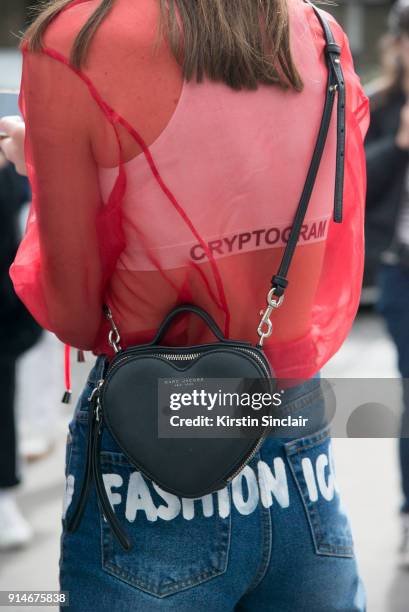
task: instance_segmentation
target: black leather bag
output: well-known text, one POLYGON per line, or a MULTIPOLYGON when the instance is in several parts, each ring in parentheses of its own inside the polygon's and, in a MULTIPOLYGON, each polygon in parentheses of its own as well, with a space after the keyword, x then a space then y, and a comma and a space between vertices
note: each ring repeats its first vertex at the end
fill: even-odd
POLYGON ((74 531, 80 522, 91 483, 94 478, 98 497, 103 513, 124 549, 130 550, 131 543, 111 507, 104 487, 100 462, 100 445, 103 428, 107 428, 132 465, 165 490, 182 497, 197 498, 225 487, 255 454, 270 431, 268 427, 259 430, 256 438, 243 437, 202 439, 162 438, 158 437, 158 379, 228 379, 257 380, 272 392, 273 374, 262 350, 263 342, 272 332, 271 314, 283 302, 289 268, 295 251, 326 143, 335 100, 338 94, 338 126, 334 222, 342 222, 343 179, 345 140, 345 88, 340 59, 341 52, 322 13, 314 7, 326 36, 326 57, 328 68, 328 83, 323 115, 311 164, 282 260, 267 297, 267 307, 262 316, 258 330, 259 340, 257 345, 225 338, 214 320, 201 308, 188 304, 179 306, 169 313, 160 327, 154 340, 149 344, 121 349, 119 332, 109 307, 105 306, 105 314, 112 324, 109 340, 116 354, 109 364, 104 378, 99 381, 90 398, 88 451, 84 478, 77 506, 72 513, 67 525, 67 531, 74 531), (186 347, 168 347, 161 344, 162 338, 177 316, 190 313, 202 318, 215 335, 217 342, 209 344, 186 347))

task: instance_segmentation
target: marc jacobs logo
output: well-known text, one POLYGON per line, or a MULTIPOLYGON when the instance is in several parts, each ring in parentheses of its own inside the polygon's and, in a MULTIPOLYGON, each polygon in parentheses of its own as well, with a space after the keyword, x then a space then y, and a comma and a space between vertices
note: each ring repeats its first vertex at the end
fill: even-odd
POLYGON ((199 383, 203 383, 205 379, 202 377, 184 377, 180 378, 169 378, 161 379, 162 383, 176 388, 185 387, 190 387, 195 386, 199 383))

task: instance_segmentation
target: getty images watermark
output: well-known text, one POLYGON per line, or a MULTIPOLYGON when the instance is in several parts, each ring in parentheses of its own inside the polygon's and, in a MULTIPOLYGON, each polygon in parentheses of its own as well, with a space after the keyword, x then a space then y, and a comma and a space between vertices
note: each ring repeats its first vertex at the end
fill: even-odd
POLYGON ((284 391, 272 393, 268 392, 228 392, 221 389, 215 392, 211 392, 204 389, 195 389, 189 392, 171 392, 169 406, 171 411, 179 412, 186 408, 196 408, 213 414, 201 414, 186 416, 179 414, 170 414, 169 419, 170 427, 195 428, 207 427, 212 428, 237 428, 241 431, 244 428, 273 427, 304 427, 309 419, 302 416, 294 417, 290 415, 279 417, 272 414, 253 414, 259 411, 263 412, 277 409, 282 406, 284 391))
POLYGON ((401 419, 403 402, 409 402, 409 379, 390 378, 380 379, 347 378, 337 379, 331 378, 310 379, 302 385, 300 380, 270 380, 185 378, 181 377, 159 379, 158 384, 158 438, 232 438, 242 437, 257 438, 261 435, 291 439, 306 436, 330 426, 333 437, 351 437, 364 438, 409 437, 409 423, 405 426, 401 419))

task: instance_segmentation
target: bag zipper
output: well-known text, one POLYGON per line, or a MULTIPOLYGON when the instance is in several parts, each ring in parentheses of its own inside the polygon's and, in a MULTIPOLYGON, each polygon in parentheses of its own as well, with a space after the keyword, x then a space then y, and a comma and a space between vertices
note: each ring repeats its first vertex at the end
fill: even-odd
POLYGON ((192 353, 190 354, 154 354, 152 355, 156 357, 161 356, 169 360, 181 361, 188 360, 192 360, 198 358, 200 355, 200 353, 192 353))
MULTIPOLYGON (((171 353, 153 353, 149 356, 157 357, 161 357, 170 361, 191 361, 200 357, 203 353, 196 352, 198 353, 179 354, 171 353)), ((247 348, 236 346, 232 346, 237 350, 250 354, 261 366, 268 379, 269 377, 270 379, 271 373, 260 356, 259 356, 257 352, 247 348)), ((131 358, 131 356, 127 355, 115 361, 109 373, 110 374, 120 364, 127 360, 131 358)))
MULTIPOLYGON (((235 472, 227 479, 227 483, 230 483, 256 454, 263 443, 267 435, 268 427, 266 430, 258 440, 256 445, 241 463, 235 472)), ((204 353, 196 353, 179 354, 171 353, 153 353, 152 356, 159 357, 173 361, 187 361, 196 359, 204 353)), ((247 348, 235 346, 234 349, 250 354, 260 364, 267 377, 270 378, 271 374, 264 362, 257 352, 247 348)), ((115 363, 110 373, 119 365, 130 358, 129 355, 119 359, 115 363)), ((99 381, 99 383, 104 383, 104 381, 99 381)))
MULTIPOLYGON (((112 530, 122 547, 127 551, 132 548, 132 544, 120 524, 113 510, 106 493, 99 461, 101 437, 103 422, 102 406, 100 400, 102 388, 107 378, 98 380, 89 398, 89 423, 87 456, 84 477, 77 505, 67 525, 67 531, 72 532, 78 527, 81 521, 92 481, 94 479, 98 498, 104 518, 108 521, 112 530)), ((197 352, 184 354, 170 353, 152 353, 153 357, 161 357, 170 361, 191 361, 200 357, 203 353, 197 352)), ((234 478, 256 454, 264 441, 267 434, 266 430, 251 451, 246 456, 235 471, 226 481, 228 485, 234 478)), ((235 349, 250 355, 259 363, 268 379, 271 374, 269 370, 257 352, 247 348, 235 346, 235 349)), ((122 363, 132 357, 128 355, 117 360, 109 373, 122 363)))
POLYGON ((267 378, 271 378, 271 373, 267 366, 266 366, 264 362, 258 354, 258 353, 250 349, 247 349, 243 347, 237 347, 238 350, 249 353, 251 355, 259 362, 267 376, 267 378))
MULTIPOLYGON (((266 439, 269 428, 266 429, 257 441, 256 445, 253 448, 230 477, 225 481, 228 485, 254 457, 266 439)), ((186 354, 164 353, 155 353, 151 356, 160 357, 173 361, 187 361, 196 359, 204 353, 190 353, 186 354)), ((250 354, 260 364, 267 377, 270 378, 271 373, 257 352, 247 348, 235 346, 234 349, 250 354)), ((110 373, 120 364, 131 358, 129 355, 119 359, 115 363, 110 373)), ((98 384, 100 385, 99 390, 104 383, 104 380, 100 380, 98 384)))
POLYGON ((93 473, 98 499, 100 503, 104 517, 109 523, 114 534, 125 551, 131 551, 132 545, 128 537, 122 528, 113 510, 106 492, 100 464, 100 448, 102 428, 102 411, 98 396, 95 420, 96 418, 96 427, 94 428, 93 445, 92 457, 93 473))
MULTIPOLYGON (((245 461, 243 461, 234 473, 227 479, 227 483, 230 483, 254 457, 264 442, 267 436, 267 432, 271 429, 270 428, 266 428, 262 435, 261 435, 252 451, 247 455, 245 461)), ((239 349, 243 351, 248 352, 254 356, 260 363, 263 367, 267 373, 267 368, 258 354, 249 349, 241 348, 239 349)), ((268 377, 270 376, 270 372, 268 372, 268 377)))
POLYGON ((103 380, 99 380, 88 399, 90 403, 89 407, 88 422, 88 430, 87 453, 86 461, 81 489, 76 507, 71 517, 67 523, 67 532, 74 532, 78 527, 82 518, 93 476, 92 465, 92 448, 94 436, 95 420, 97 401, 97 394, 103 383, 103 380))
MULTIPOLYGON (((256 454, 264 442, 268 432, 270 428, 266 428, 265 430, 258 440, 256 444, 250 452, 240 464, 239 466, 230 477, 225 480, 227 484, 231 483, 232 481, 242 470, 253 458, 256 454)), ((105 380, 98 381, 99 388, 99 392, 105 380)), ((108 499, 109 510, 112 512, 112 510, 108 499)), ((110 523, 116 533, 118 530, 110 523)), ((100 411, 102 411, 102 407, 98 401, 100 411)), ((101 428, 102 424, 102 420, 101 418, 99 428, 101 428)), ((116 518, 114 514, 114 519, 116 522, 116 518)), ((119 526, 119 530, 121 533, 121 529, 119 526)), ((96 453, 95 450, 94 457, 96 453)), ((93 390, 96 391, 96 388, 93 390)))
POLYGON ((76 530, 80 523, 84 512, 92 480, 94 479, 98 498, 101 506, 104 518, 108 521, 121 546, 128 552, 132 547, 131 543, 121 526, 113 510, 107 495, 99 462, 102 427, 102 407, 100 401, 100 391, 105 380, 99 379, 89 398, 90 404, 89 408, 87 456, 83 482, 76 507, 67 525, 67 531, 72 532, 76 530))
POLYGON ((255 446, 252 450, 246 457, 235 471, 226 481, 229 485, 232 481, 242 470, 253 458, 256 454, 264 442, 267 436, 267 432, 270 428, 267 428, 258 440, 255 446))

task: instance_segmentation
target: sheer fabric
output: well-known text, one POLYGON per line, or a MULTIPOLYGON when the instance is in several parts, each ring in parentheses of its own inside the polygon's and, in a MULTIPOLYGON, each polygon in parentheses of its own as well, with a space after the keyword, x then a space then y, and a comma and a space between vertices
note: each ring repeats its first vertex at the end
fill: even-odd
MULTIPOLYGON (((38 321, 67 344, 96 353, 113 354, 107 342, 108 323, 103 319, 101 305, 108 302, 121 333, 123 347, 150 340, 165 314, 179 303, 192 302, 208 309, 229 337, 257 341, 256 330, 270 281, 278 266, 307 173, 323 109, 327 73, 322 29, 311 7, 300 0, 290 0, 292 49, 305 85, 302 94, 261 85, 256 92, 235 92, 219 82, 185 83, 165 39, 153 50, 159 11, 157 0, 118 1, 93 40, 85 67, 79 72, 68 61, 74 37, 99 1, 75 1, 47 28, 45 49, 40 53, 24 52, 21 109, 27 124, 26 158, 34 196, 26 232, 11 271, 15 290, 38 321)), ((332 220, 335 173, 335 116, 316 185, 290 275, 285 303, 274 315, 274 332, 264 347, 274 369, 279 377, 306 378, 317 372, 340 347, 350 329, 358 307, 364 260, 363 216, 366 184, 363 140, 368 124, 368 105, 353 64, 346 36, 333 18, 327 15, 342 50, 341 58, 347 86, 347 139, 344 222, 337 226, 332 220)), ((212 341, 201 323, 187 316, 167 335, 170 346, 212 341)))

